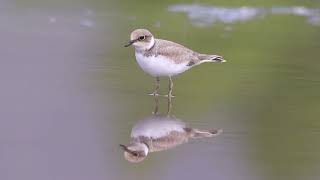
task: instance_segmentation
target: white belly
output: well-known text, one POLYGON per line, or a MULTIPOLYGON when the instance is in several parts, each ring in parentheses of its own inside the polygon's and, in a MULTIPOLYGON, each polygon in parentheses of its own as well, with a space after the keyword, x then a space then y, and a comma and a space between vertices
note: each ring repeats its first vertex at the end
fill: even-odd
POLYGON ((189 69, 191 67, 187 66, 187 62, 179 64, 177 64, 163 56, 160 55, 156 57, 152 56, 146 57, 139 53, 135 53, 136 58, 137 62, 139 65, 144 71, 152 76, 156 77, 163 76, 173 76, 181 73, 189 69))

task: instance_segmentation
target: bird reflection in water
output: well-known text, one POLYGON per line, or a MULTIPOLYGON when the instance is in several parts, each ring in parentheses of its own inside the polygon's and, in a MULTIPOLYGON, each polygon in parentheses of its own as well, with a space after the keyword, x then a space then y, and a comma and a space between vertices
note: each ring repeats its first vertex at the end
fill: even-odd
POLYGON ((222 131, 221 129, 215 130, 208 130, 202 129, 192 128, 188 126, 182 121, 169 114, 172 108, 171 99, 168 99, 168 113, 164 115, 158 114, 158 100, 155 96, 155 106, 153 114, 151 117, 148 117, 143 120, 138 122, 132 129, 131 136, 131 141, 129 145, 124 145, 120 144, 120 146, 124 151, 124 155, 125 159, 131 162, 136 163, 143 161, 150 152, 154 152, 166 150, 187 142, 190 139, 212 137, 219 135, 222 131))

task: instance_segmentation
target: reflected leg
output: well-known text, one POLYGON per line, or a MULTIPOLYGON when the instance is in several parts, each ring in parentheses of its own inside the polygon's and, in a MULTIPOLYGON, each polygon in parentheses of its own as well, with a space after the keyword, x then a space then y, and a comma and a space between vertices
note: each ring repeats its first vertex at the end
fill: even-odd
POLYGON ((172 111, 172 97, 170 96, 168 96, 168 102, 167 109, 168 107, 167 112, 167 114, 169 117, 172 111))
POLYGON ((156 96, 154 96, 154 101, 155 105, 154 103, 154 109, 153 114, 156 115, 158 113, 159 101, 158 97, 156 96))

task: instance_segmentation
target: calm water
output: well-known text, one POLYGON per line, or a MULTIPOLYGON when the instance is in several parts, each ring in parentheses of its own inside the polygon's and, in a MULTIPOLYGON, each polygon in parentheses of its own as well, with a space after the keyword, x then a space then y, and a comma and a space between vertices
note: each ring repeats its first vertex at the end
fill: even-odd
MULTIPOLYGON (((255 2, 247 4, 242 1, 235 3, 200 1, 183 3, 164 1, 159 2, 107 1, 68 1, 46 2, 34 0, 29 2, 4 0, 0 2, 0 80, 1 84, 0 103, 0 180, 75 179, 193 179, 198 178, 231 180, 284 179, 319 179, 320 155, 320 60, 320 3, 315 1, 270 1, 264 4, 255 2), (221 128, 225 131, 218 137, 191 142, 167 151, 151 154, 141 163, 133 164, 126 161, 118 144, 129 144, 131 128, 139 121, 151 116, 154 106, 152 97, 145 95, 153 90, 154 80, 140 70, 135 61, 133 48, 123 48, 134 28, 147 27, 156 37, 173 40, 202 53, 214 53, 222 55, 229 61, 223 64, 207 64, 199 66, 175 78, 173 109, 174 116, 194 127, 203 128, 221 128)), ((161 98, 158 112, 165 113, 167 109, 166 98, 161 98)), ((160 92, 165 93, 167 89, 167 78, 162 78, 160 92)))

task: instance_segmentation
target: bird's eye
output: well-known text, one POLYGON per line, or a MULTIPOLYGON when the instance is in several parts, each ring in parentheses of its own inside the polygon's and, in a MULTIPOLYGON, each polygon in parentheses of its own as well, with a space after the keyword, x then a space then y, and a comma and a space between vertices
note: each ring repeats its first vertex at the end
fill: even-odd
POLYGON ((145 39, 147 37, 145 36, 140 36, 139 39, 141 41, 145 39))

